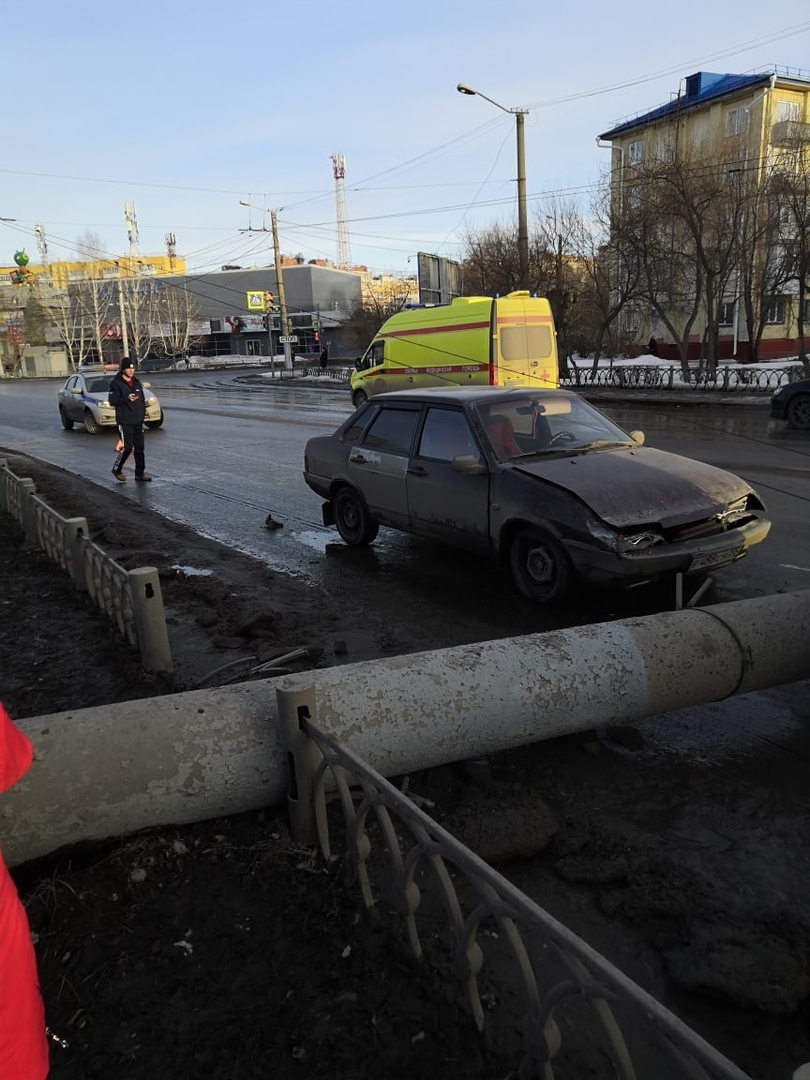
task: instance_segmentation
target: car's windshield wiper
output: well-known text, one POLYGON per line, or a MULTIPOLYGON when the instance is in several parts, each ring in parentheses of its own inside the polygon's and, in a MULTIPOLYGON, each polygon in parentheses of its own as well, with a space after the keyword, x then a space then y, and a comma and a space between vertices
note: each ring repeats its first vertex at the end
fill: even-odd
POLYGON ((583 446, 578 448, 584 451, 597 450, 612 448, 621 448, 632 447, 636 445, 633 441, 629 440, 625 441, 607 440, 596 440, 583 446))

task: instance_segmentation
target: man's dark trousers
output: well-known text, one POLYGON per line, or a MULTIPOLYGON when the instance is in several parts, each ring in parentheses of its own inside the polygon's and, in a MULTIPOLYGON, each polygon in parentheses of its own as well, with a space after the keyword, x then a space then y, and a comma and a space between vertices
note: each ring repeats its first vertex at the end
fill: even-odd
POLYGON ((120 424, 119 428, 124 445, 117 457, 112 472, 120 473, 130 453, 134 453, 135 475, 140 476, 144 474, 145 468, 144 436, 142 424, 120 424))

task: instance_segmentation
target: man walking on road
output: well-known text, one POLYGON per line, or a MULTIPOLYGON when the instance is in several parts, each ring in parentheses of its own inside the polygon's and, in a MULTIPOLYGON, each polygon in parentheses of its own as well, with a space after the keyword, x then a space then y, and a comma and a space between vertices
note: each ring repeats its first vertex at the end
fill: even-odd
POLYGON ((130 454, 134 451, 135 471, 135 481, 151 481, 152 477, 145 473, 145 463, 143 427, 145 415, 145 399, 143 387, 134 374, 134 365, 128 357, 124 357, 121 362, 121 368, 110 384, 109 399, 114 408, 123 443, 123 448, 116 457, 112 472, 117 481, 123 482, 127 479, 123 471, 123 466, 130 454))

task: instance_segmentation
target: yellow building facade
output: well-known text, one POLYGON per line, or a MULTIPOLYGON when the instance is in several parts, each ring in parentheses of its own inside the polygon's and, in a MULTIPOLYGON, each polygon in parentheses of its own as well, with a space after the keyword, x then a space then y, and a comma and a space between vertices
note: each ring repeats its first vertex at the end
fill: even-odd
POLYGON ((26 281, 16 281, 22 269, 22 279, 29 278, 28 283, 51 286, 54 290, 65 290, 69 284, 79 281, 123 277, 146 277, 185 273, 185 259, 167 255, 137 256, 126 255, 116 259, 107 259, 76 261, 57 261, 46 264, 26 264, 23 268, 16 263, 0 267, 0 282, 18 287, 25 287, 26 281))
MULTIPOLYGON (((652 163, 664 162, 678 154, 696 171, 701 167, 725 169, 727 184, 742 178, 747 185, 772 185, 774 176, 810 176, 810 74, 773 71, 750 75, 699 72, 684 79, 679 94, 665 105, 621 123, 598 137, 598 144, 611 143, 611 216, 615 223, 632 207, 634 195, 652 163)), ((759 350, 761 359, 796 354, 799 309, 810 328, 810 301, 807 290, 800 296, 798 284, 786 282, 772 299, 759 350)), ((719 355, 725 359, 740 353, 746 330, 742 324, 739 279, 733 277, 719 306, 719 355)), ((706 324, 705 314, 695 322, 689 355, 697 355, 706 324)), ((639 331, 649 333, 656 319, 652 318, 649 326, 639 331)))

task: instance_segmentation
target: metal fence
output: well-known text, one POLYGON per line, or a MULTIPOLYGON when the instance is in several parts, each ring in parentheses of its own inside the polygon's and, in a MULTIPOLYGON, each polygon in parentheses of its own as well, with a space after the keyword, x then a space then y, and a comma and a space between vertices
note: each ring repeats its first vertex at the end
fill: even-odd
POLYGON ((315 690, 278 690, 277 699, 290 775, 289 810, 293 837, 303 844, 318 844, 325 859, 332 861, 339 846, 351 881, 357 884, 365 909, 378 918, 389 918, 406 939, 416 960, 426 961, 445 982, 445 993, 452 998, 464 995, 476 1027, 491 1051, 522 1079, 612 1075, 627 1080, 638 1077, 746 1080, 746 1075, 643 989, 446 831, 406 795, 315 724, 315 690))
POLYGON ((714 367, 705 364, 671 365, 654 365, 639 363, 616 365, 601 365, 594 371, 591 363, 583 361, 578 363, 569 358, 567 365, 568 372, 561 380, 561 385, 576 389, 593 387, 647 390, 667 390, 676 393, 680 390, 700 390, 722 392, 770 395, 781 386, 807 376, 800 366, 792 365, 781 367, 745 365, 714 367))
MULTIPOLYGON (((680 365, 655 365, 640 363, 610 365, 602 363, 594 372, 591 362, 567 360, 567 373, 561 376, 560 385, 569 389, 592 388, 632 390, 664 390, 676 393, 681 390, 699 390, 711 392, 757 394, 770 395, 781 386, 808 376, 800 365, 775 366, 729 365, 714 368, 704 364, 690 363, 685 369, 680 365)), ((334 367, 323 369, 315 367, 291 370, 278 370, 274 375, 281 380, 294 380, 303 377, 324 379, 345 383, 349 381, 354 367, 334 367)))
POLYGON ((28 545, 38 548, 70 576, 78 590, 86 593, 114 624, 119 634, 131 645, 138 648, 146 671, 170 673, 173 667, 157 568, 148 567, 126 570, 89 538, 89 529, 85 518, 63 518, 36 494, 33 479, 16 477, 9 467, 6 459, 0 458, 0 506, 23 527, 28 545))

